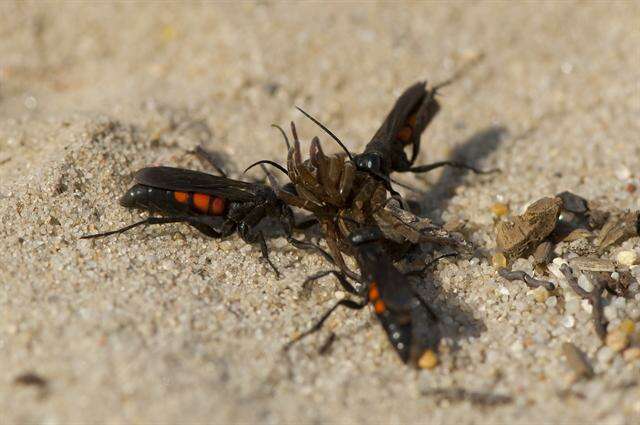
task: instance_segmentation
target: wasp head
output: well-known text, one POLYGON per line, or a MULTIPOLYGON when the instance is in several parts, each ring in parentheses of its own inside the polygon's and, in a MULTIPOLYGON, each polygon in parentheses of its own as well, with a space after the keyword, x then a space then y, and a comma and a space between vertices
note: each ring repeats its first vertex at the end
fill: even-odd
POLYGON ((383 170, 382 169, 382 165, 383 161, 379 153, 375 152, 370 152, 354 156, 354 160, 356 167, 360 170, 364 170, 372 172, 374 174, 381 174, 383 170))

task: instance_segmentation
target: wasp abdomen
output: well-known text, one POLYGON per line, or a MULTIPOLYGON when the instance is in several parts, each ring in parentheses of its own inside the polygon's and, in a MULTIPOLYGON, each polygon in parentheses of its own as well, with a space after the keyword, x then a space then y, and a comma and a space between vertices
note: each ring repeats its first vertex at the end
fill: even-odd
POLYGON ((403 323, 394 313, 389 310, 387 304, 382 300, 376 281, 370 284, 368 295, 369 301, 372 305, 376 314, 387 334, 389 340, 396 350, 403 362, 407 362, 409 359, 411 339, 411 323, 403 323))
POLYGON ((193 213, 206 214, 216 216, 221 216, 225 214, 227 203, 225 199, 220 197, 199 193, 167 190, 139 184, 130 188, 120 199, 120 204, 126 207, 171 213, 193 213))
POLYGON ((184 192, 175 191, 173 194, 173 198, 174 202, 180 205, 187 205, 195 212, 216 216, 224 215, 227 203, 225 199, 220 197, 200 193, 184 192))

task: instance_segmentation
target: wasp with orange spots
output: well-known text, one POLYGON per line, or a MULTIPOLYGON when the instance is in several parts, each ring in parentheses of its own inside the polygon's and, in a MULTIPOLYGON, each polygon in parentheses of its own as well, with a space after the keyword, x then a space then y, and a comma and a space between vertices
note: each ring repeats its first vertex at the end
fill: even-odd
POLYGON ((296 225, 293 213, 290 207, 277 197, 273 189, 263 184, 245 182, 188 169, 160 166, 143 168, 136 173, 134 179, 135 183, 119 201, 122 206, 163 213, 160 217, 153 216, 116 230, 84 236, 81 238, 97 238, 125 232, 133 228, 144 225, 176 223, 187 223, 206 235, 215 238, 227 237, 237 231, 242 239, 248 243, 259 243, 263 257, 279 277, 279 272, 268 256, 268 250, 263 233, 255 227, 266 217, 276 218, 282 226, 288 242, 300 249, 315 249, 330 259, 325 252, 314 244, 295 239, 292 235, 294 228, 307 227, 303 225, 296 225))
POLYGON ((349 299, 339 300, 316 322, 314 326, 291 341, 285 347, 286 349, 299 340, 319 330, 332 313, 340 307, 358 310, 370 305, 386 333, 390 342, 403 362, 416 365, 423 354, 428 351, 435 352, 441 336, 438 318, 409 281, 408 275, 397 269, 384 246, 384 235, 378 227, 362 227, 350 233, 348 240, 354 249, 355 257, 361 274, 358 289, 349 283, 344 273, 334 270, 322 272, 310 277, 307 281, 317 280, 321 277, 331 274, 337 277, 342 287, 348 292, 364 299, 360 302, 349 299))
POLYGON ((438 90, 458 79, 462 72, 460 72, 453 77, 428 89, 427 81, 418 82, 407 88, 397 100, 381 126, 367 145, 362 153, 353 155, 339 138, 317 119, 300 108, 298 110, 320 127, 339 144, 358 170, 367 172, 386 182, 389 190, 391 181, 390 174, 394 172, 401 172, 424 173, 445 166, 465 169, 481 174, 494 171, 483 171, 467 164, 455 161, 441 161, 420 166, 413 165, 419 153, 421 136, 424 131, 438 113, 440 109, 440 105, 436 97, 438 90), (411 157, 409 158, 404 150, 411 145, 411 157))

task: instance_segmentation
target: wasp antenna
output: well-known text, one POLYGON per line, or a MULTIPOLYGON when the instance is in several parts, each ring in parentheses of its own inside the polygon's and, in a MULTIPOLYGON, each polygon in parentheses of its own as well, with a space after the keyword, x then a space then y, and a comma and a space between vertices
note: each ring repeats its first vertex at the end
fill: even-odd
POLYGON ((297 109, 317 125, 330 136, 334 139, 345 152, 348 156, 351 161, 353 161, 353 157, 351 153, 335 134, 332 132, 324 125, 318 120, 296 105, 297 109))
POLYGON ((287 146, 287 150, 290 150, 290 144, 287 136, 285 131, 279 125, 275 124, 271 124, 271 126, 279 130, 281 133, 284 139, 287 146))
POLYGON ((469 61, 465 64, 449 78, 437 84, 432 88, 434 95, 438 90, 451 84, 455 82, 465 75, 469 70, 481 62, 485 56, 483 52, 469 61))
POLYGON ((269 160, 261 160, 252 164, 245 169, 243 173, 245 173, 252 168, 258 165, 262 165, 264 170, 264 168, 265 168, 263 164, 268 164, 273 166, 282 172, 286 175, 288 175, 288 170, 279 164, 273 161, 269 160))

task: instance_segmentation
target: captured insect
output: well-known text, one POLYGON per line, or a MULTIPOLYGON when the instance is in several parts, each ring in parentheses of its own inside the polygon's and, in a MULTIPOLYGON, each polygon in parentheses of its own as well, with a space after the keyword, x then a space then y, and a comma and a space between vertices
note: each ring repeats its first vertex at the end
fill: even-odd
POLYGON ((349 293, 363 297, 363 301, 359 302, 348 299, 338 301, 320 317, 314 326, 288 343, 284 349, 288 349, 294 343, 311 334, 318 331, 334 311, 341 306, 358 311, 370 303, 390 342, 403 362, 415 365, 426 351, 435 352, 440 338, 440 330, 436 315, 409 282, 408 277, 396 268, 383 246, 384 236, 378 227, 361 227, 350 234, 348 239, 353 248, 356 260, 361 273, 359 281, 361 285, 357 288, 350 284, 343 273, 333 270, 322 272, 308 278, 305 283, 313 281, 330 274, 337 277, 342 287, 349 293))
POLYGON ((453 239, 449 234, 425 219, 421 219, 407 211, 395 207, 388 197, 384 184, 369 173, 357 170, 352 162, 346 159, 344 154, 325 155, 322 149, 318 138, 314 137, 310 144, 309 159, 303 161, 300 144, 295 125, 291 123, 293 142, 292 147, 284 130, 276 126, 282 133, 288 148, 287 170, 273 161, 263 160, 251 165, 248 169, 258 164, 267 164, 275 166, 289 177, 291 182, 279 189, 276 182, 271 183, 278 197, 289 205, 301 208, 311 212, 317 219, 335 265, 339 267, 343 273, 352 279, 359 279, 346 266, 341 252, 353 255, 352 245, 345 240, 354 227, 371 226, 380 226, 385 233, 387 253, 395 261, 404 253, 417 243, 432 242, 444 245, 460 246, 460 241, 453 239))
POLYGON ((278 220, 283 229, 288 242, 299 249, 315 249, 327 258, 331 257, 314 244, 301 241, 292 237, 293 230, 308 227, 308 224, 296 224, 292 209, 278 198, 271 187, 258 183, 250 183, 187 169, 160 166, 143 168, 136 173, 134 179, 135 183, 120 200, 120 204, 125 207, 142 209, 147 211, 165 213, 162 217, 150 217, 116 230, 84 236, 82 238, 97 238, 125 232, 133 228, 144 225, 176 223, 187 223, 206 235, 215 238, 228 237, 236 231, 246 243, 259 243, 264 259, 279 277, 279 272, 268 256, 268 250, 263 233, 255 228, 266 216, 278 220))

